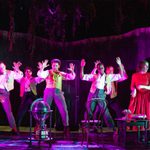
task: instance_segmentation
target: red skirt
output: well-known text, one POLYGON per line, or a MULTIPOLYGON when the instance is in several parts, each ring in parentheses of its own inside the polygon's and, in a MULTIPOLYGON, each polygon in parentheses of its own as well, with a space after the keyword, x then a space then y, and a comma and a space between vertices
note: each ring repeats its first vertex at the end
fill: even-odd
POLYGON ((146 92, 140 91, 142 92, 138 91, 136 97, 133 98, 132 96, 130 100, 129 109, 131 110, 132 114, 146 114, 148 120, 150 120, 150 91, 144 91, 146 92))

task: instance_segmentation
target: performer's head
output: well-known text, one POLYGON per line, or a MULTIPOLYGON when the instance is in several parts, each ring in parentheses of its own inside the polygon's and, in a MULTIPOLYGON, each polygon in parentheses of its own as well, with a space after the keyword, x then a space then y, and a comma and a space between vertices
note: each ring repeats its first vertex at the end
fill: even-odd
POLYGON ((5 66, 4 62, 0 61, 0 74, 4 74, 6 71, 6 64, 5 66))
POLYGON ((145 61, 140 61, 138 66, 138 70, 139 72, 146 73, 148 71, 149 67, 149 63, 148 62, 144 60, 145 61))
POLYGON ((102 63, 98 63, 97 65, 97 69, 98 73, 103 74, 104 74, 105 68, 104 69, 104 64, 102 63))
POLYGON ((107 68, 106 66, 106 74, 113 74, 114 72, 114 68, 112 66, 108 66, 107 68))
POLYGON ((24 71, 26 77, 31 77, 32 75, 32 68, 30 67, 26 67, 24 71))
POLYGON ((51 62, 51 66, 54 71, 58 71, 61 65, 61 61, 58 59, 52 59, 51 62))

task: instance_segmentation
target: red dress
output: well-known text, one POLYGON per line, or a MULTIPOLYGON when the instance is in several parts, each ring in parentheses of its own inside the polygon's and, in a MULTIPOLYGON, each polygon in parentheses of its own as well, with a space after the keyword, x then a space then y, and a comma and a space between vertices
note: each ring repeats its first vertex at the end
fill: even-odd
POLYGON ((129 108, 133 114, 146 114, 148 120, 149 118, 150 120, 150 90, 142 89, 138 90, 136 87, 139 85, 144 85, 149 86, 150 84, 150 73, 143 73, 145 74, 138 73, 134 73, 132 76, 131 86, 131 90, 132 88, 136 88, 137 89, 137 93, 135 98, 131 97, 130 104, 129 103, 129 108))

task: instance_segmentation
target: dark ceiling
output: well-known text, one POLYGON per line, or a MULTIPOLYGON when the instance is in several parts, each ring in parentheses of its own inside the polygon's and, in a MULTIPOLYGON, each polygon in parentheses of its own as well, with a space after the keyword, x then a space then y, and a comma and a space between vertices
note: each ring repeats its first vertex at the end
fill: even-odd
POLYGON ((11 32, 18 32, 29 33, 49 39, 61 41, 67 41, 78 40, 87 38, 121 34, 139 27, 150 26, 150 0, 0 0, 0 30, 7 30, 11 32))

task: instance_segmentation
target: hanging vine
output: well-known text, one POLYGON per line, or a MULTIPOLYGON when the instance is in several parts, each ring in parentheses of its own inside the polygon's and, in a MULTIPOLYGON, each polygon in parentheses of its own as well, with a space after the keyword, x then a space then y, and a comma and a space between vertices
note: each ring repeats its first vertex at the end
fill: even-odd
POLYGON ((14 40, 14 34, 13 36, 14 30, 14 11, 15 7, 14 4, 14 0, 8 0, 9 15, 9 29, 7 37, 9 42, 9 47, 8 51, 12 51, 13 49, 13 45, 15 41, 14 40))
MULTIPOLYGON (((20 0, 20 5, 21 3, 26 7, 31 7, 27 10, 29 10, 28 15, 29 20, 28 29, 28 46, 32 56, 32 53, 33 55, 35 44, 35 36, 39 36, 52 40, 61 41, 65 41, 69 39, 73 39, 76 37, 77 33, 81 31, 83 29, 85 34, 87 32, 90 27, 91 24, 96 15, 96 11, 93 0, 71 0, 73 1, 67 0, 31 0, 29 6, 25 6, 25 2, 21 1, 20 0), (81 28, 82 25, 82 29, 81 28)), ((9 18, 9 29, 8 33, 9 47, 9 51, 13 51, 14 36, 13 38, 14 26, 14 18, 15 6, 17 6, 17 1, 13 0, 8 0, 9 18)))
POLYGON ((94 6, 94 2, 91 0, 71 1, 65 0, 61 1, 57 0, 47 0, 43 1, 37 0, 32 0, 32 4, 30 10, 29 16, 30 18, 29 33, 35 34, 52 40, 65 41, 67 37, 74 38, 78 31, 79 33, 81 21, 84 25, 84 27, 86 31, 87 31, 90 26, 90 25, 96 14, 96 11, 94 6), (70 36, 66 35, 70 33, 70 36))

